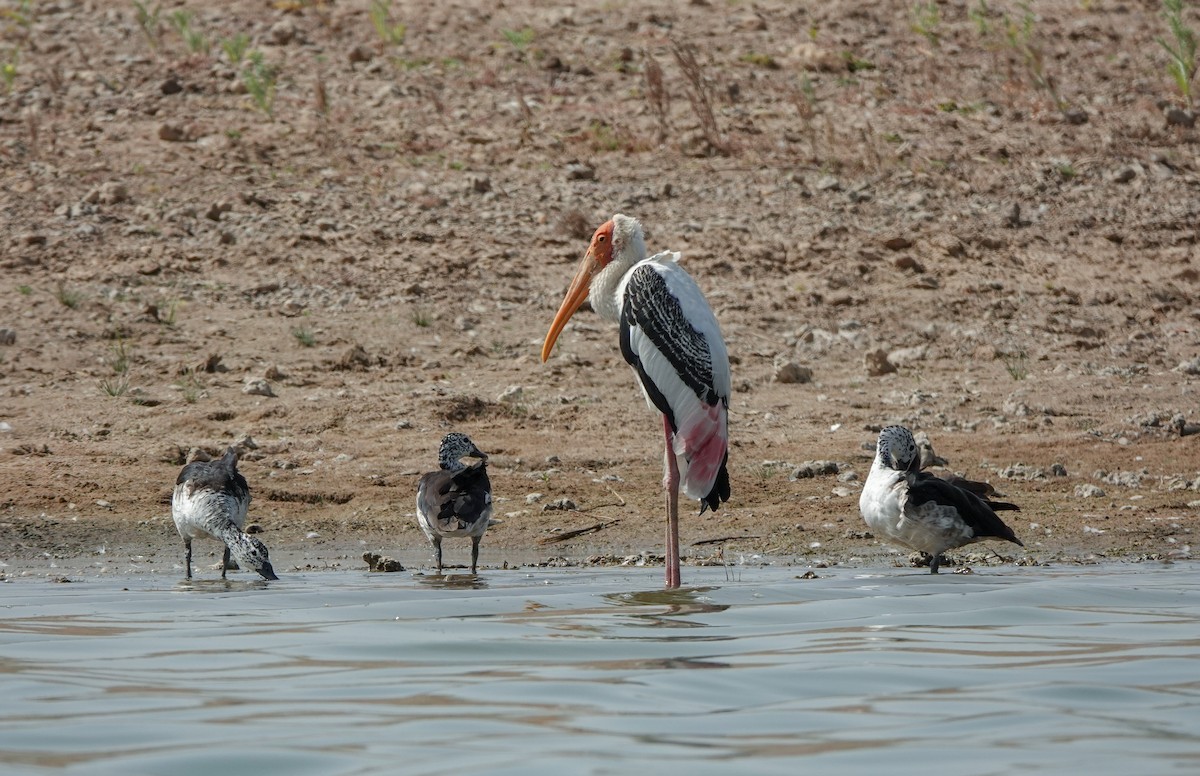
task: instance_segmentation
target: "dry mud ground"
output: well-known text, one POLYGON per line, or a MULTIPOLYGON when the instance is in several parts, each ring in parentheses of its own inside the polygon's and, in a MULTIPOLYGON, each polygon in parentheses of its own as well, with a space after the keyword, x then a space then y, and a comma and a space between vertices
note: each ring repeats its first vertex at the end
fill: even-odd
MULTIPOLYGON (((920 24, 907 2, 394 2, 381 34, 365 2, 173 2, 140 25, 131 2, 5 2, 3 49, 12 77, 0 113, 0 557, 8 574, 181 573, 182 553, 169 516, 169 490, 188 452, 242 443, 255 520, 279 568, 363 567, 363 549, 429 564, 412 516, 415 484, 448 429, 467 431, 490 454, 500 521, 484 540, 483 565, 598 561, 661 551, 661 435, 618 351, 616 330, 583 310, 544 365, 537 350, 592 229, 616 211, 642 218, 651 249, 677 249, 712 301, 733 355, 732 500, 719 514, 684 520, 685 556, 814 565, 907 562, 906 554, 867 535, 856 505, 878 427, 897 422, 926 433, 948 470, 991 482, 1024 511, 1005 514, 1028 549, 993 543, 956 557, 972 564, 1190 558, 1200 507, 1200 300, 1200 144, 1167 74, 1160 9, 1152 2, 1034 2, 1028 21, 1016 4, 943 2, 920 24), (811 382, 777 381, 786 362, 811 369, 811 382), (836 461, 838 473, 804 477, 806 461, 836 461), (543 540, 602 522, 606 528, 557 544, 543 540), (579 510, 545 510, 565 498, 579 510)), ((466 542, 447 545, 449 562, 466 560, 466 542)))

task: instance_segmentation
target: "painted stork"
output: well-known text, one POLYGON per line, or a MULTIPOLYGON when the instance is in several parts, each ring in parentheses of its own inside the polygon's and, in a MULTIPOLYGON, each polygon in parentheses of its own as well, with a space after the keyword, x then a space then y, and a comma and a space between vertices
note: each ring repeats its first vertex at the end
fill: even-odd
POLYGON ((424 474, 419 480, 416 501, 418 524, 434 548, 438 574, 443 571, 441 538, 448 536, 470 536, 472 541, 470 573, 476 574, 480 542, 489 525, 493 510, 490 482, 486 470, 487 458, 464 433, 449 433, 442 439, 439 450, 439 470, 424 474), (465 457, 478 458, 479 462, 468 466, 460 460, 465 457))
POLYGON ((238 454, 231 446, 220 459, 213 461, 195 461, 184 466, 177 478, 172 497, 172 517, 185 546, 186 579, 192 579, 192 541, 196 538, 213 538, 225 543, 221 577, 225 579, 232 554, 241 568, 252 569, 268 580, 278 579, 270 562, 267 548, 261 541, 243 532, 251 497, 247 482, 237 469, 238 454))
POLYGON ((986 539, 1000 539, 1024 546, 1011 529, 997 516, 996 511, 1019 510, 1019 506, 978 495, 978 491, 988 492, 988 485, 958 478, 942 479, 920 469, 920 453, 909 429, 899 426, 890 426, 880 430, 876 455, 860 497, 860 511, 867 525, 880 536, 931 556, 930 572, 936 574, 943 559, 942 552, 986 539))
POLYGON ((717 320, 695 281, 678 263, 678 252, 662 252, 647 258, 642 228, 638 220, 618 213, 598 228, 544 340, 541 357, 546 361, 567 322, 587 298, 600 317, 620 324, 620 352, 636 373, 648 404, 661 413, 665 438, 664 487, 667 493, 666 555, 666 588, 680 586, 678 508, 680 485, 687 497, 700 500, 700 514, 729 500, 727 416, 731 390, 731 380, 727 350, 717 320))

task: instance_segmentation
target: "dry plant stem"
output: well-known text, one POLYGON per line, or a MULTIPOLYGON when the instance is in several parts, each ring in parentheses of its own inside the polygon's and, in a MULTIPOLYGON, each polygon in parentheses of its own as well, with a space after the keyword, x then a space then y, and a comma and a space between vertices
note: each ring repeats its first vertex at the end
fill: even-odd
POLYGON ((811 85, 805 78, 803 87, 792 85, 789 90, 789 97, 803 123, 804 134, 808 136, 810 147, 810 158, 814 160, 819 158, 817 146, 817 139, 813 120, 816 116, 815 101, 811 91, 811 85))
MULTIPOLYGON (((832 154, 833 150, 837 148, 837 140, 832 121, 826 115, 824 124, 825 124, 826 143, 832 154)), ((840 160, 833 156, 832 161, 840 165, 840 160)))
POLYGON ((29 138, 31 153, 36 159, 37 156, 39 133, 39 125, 38 114, 31 110, 26 116, 26 126, 29 138))
POLYGON ((669 111, 669 97, 665 89, 662 68, 648 51, 644 55, 645 63, 644 70, 647 98, 658 122, 658 145, 664 144, 669 133, 668 115, 669 111))
POLYGON ((534 117, 532 111, 527 103, 522 85, 518 82, 515 86, 517 103, 522 119, 522 123, 521 134, 522 132, 521 145, 523 146, 531 140, 534 117))
POLYGON ((868 121, 866 128, 860 130, 862 144, 870 153, 876 173, 882 172, 883 168, 883 160, 876 146, 874 133, 868 121))
POLYGON ((695 58, 695 46, 672 41, 672 52, 686 79, 689 102, 700 124, 701 131, 709 145, 720 154, 728 154, 728 148, 721 136, 711 104, 702 69, 695 58))
POLYGON ((444 89, 444 85, 441 81, 434 78, 427 73, 422 72, 421 75, 423 86, 422 95, 429 100, 438 116, 442 118, 442 126, 449 126, 445 120, 446 108, 442 95, 444 89))
POLYGON ((327 117, 329 109, 328 97, 323 74, 318 72, 314 85, 314 104, 317 111, 322 117, 327 117))

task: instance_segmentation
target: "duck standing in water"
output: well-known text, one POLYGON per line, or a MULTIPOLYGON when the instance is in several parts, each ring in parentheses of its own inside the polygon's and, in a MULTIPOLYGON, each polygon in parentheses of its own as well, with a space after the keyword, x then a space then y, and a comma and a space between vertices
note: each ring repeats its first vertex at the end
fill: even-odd
POLYGON ((434 548, 438 573, 443 572, 442 544, 442 537, 469 536, 472 541, 470 573, 476 574, 480 543, 489 525, 493 511, 491 485, 486 471, 487 455, 479 450, 465 434, 455 432, 446 435, 442 440, 439 451, 439 469, 425 474, 419 480, 416 501, 418 524, 434 548), (460 460, 465 457, 480 459, 477 463, 466 465, 460 460))
POLYGON ((1018 510, 1014 504, 989 500, 954 482, 944 480, 920 469, 920 452, 911 432, 902 426, 890 426, 881 430, 878 439, 876 455, 860 497, 860 511, 867 525, 879 536, 931 556, 930 573, 937 574, 945 551, 986 539, 1000 539, 1024 546, 1011 529, 996 515, 996 510, 1018 510))
POLYGON ((237 469, 238 454, 231 446, 220 459, 213 461, 195 461, 184 466, 177 479, 172 496, 172 515, 178 532, 184 542, 186 578, 192 579, 192 541, 196 538, 213 538, 225 543, 221 578, 225 579, 232 555, 241 568, 252 569, 268 580, 278 579, 269 560, 268 550, 261 541, 243 532, 251 498, 247 482, 237 469))

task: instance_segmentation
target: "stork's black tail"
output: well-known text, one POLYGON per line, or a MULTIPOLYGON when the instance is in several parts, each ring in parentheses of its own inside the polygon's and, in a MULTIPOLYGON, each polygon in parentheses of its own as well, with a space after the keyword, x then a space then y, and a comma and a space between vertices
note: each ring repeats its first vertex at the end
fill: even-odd
POLYGON ((712 489, 706 496, 700 499, 700 515, 709 509, 717 512, 722 502, 728 501, 731 493, 729 476, 727 468, 728 452, 726 451, 712 489))

